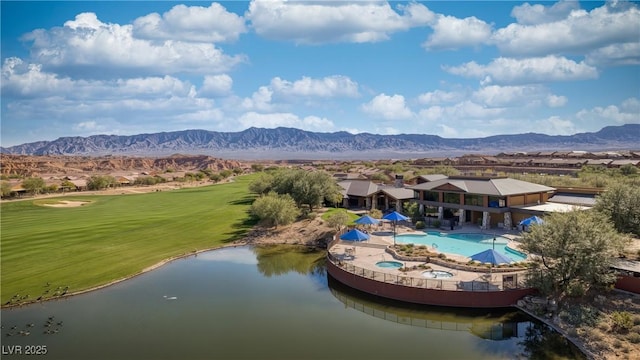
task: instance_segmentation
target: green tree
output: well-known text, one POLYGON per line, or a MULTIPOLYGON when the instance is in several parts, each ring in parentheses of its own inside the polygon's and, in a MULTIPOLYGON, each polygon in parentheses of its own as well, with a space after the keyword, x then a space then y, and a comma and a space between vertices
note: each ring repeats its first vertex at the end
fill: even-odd
POLYGON ((554 213, 546 216, 544 224, 532 226, 530 232, 524 233, 521 240, 522 244, 522 249, 534 255, 532 274, 529 280, 531 285, 537 288, 544 294, 553 295, 561 298, 567 295, 580 295, 586 293, 590 288, 599 289, 608 287, 617 278, 610 268, 612 259, 616 257, 623 248, 627 239, 616 231, 610 222, 602 213, 595 211, 572 211, 564 213, 554 213))
POLYGON ((336 229, 336 231, 339 231, 349 223, 350 219, 349 215, 345 211, 341 210, 334 212, 328 216, 326 220, 329 226, 330 226, 336 229))
POLYGON ((288 194, 281 195, 274 193, 270 193, 257 198, 251 206, 251 213, 269 226, 273 226, 286 225, 292 223, 299 216, 300 212, 293 199, 288 194))
POLYGON ((243 169, 239 167, 234 167, 236 168, 232 168, 234 169, 232 170, 235 175, 239 175, 243 173, 244 171, 243 169))
POLYGON ((311 172, 303 170, 280 169, 273 174, 272 190, 279 194, 290 194, 298 206, 307 205, 312 212, 314 207, 321 206, 325 200, 334 204, 338 203, 343 199, 339 187, 333 179, 328 173, 320 171, 315 171, 311 172))
POLYGON ((638 168, 635 166, 631 164, 626 164, 620 167, 620 173, 623 175, 627 176, 636 175, 638 171, 638 168))
POLYGON ((2 197, 9 197, 12 193, 12 187, 10 183, 6 181, 2 181, 0 184, 1 194, 2 197))
POLYGON ((249 184, 249 189, 252 193, 259 194, 265 194, 271 191, 273 187, 273 183, 274 179, 272 175, 266 173, 262 173, 254 180, 249 184))
POLYGON ((370 216, 376 219, 381 219, 383 215, 381 210, 377 209, 372 209, 369 213, 370 216))
POLYGON ((411 217, 412 221, 414 223, 421 219, 422 219, 422 215, 420 214, 419 205, 415 202, 405 202, 403 206, 404 210, 404 213, 411 217))
POLYGON ((252 171, 256 172, 260 172, 264 171, 264 166, 260 164, 252 164, 251 167, 252 171))
POLYGON ((114 177, 110 176, 92 175, 87 182, 87 190, 102 190, 113 186, 117 183, 114 177))
POLYGON ((38 177, 31 177, 24 180, 21 185, 28 192, 35 195, 40 193, 44 191, 46 186, 44 181, 42 178, 38 177))
POLYGON ((609 217, 618 231, 624 233, 631 233, 640 237, 640 188, 622 183, 616 182, 611 185, 597 198, 595 209, 603 213, 609 217))

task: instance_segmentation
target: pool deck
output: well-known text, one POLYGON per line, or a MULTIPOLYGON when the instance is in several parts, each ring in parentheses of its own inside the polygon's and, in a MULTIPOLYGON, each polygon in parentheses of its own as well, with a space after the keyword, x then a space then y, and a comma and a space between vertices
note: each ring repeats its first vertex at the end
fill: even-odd
MULTIPOLYGON (((401 261, 393 258, 393 256, 385 251, 386 246, 393 245, 393 233, 391 227, 373 227, 369 230, 370 239, 362 242, 346 241, 339 241, 328 250, 337 259, 361 268, 396 275, 400 275, 421 278, 425 269, 412 270, 404 272, 396 268, 382 268, 375 264, 381 261, 400 261, 406 268, 421 265, 427 265, 433 270, 447 271, 454 275, 450 278, 442 278, 442 280, 457 281, 472 281, 499 282, 504 275, 523 274, 522 270, 507 272, 493 273, 488 270, 484 273, 454 269, 438 264, 413 261, 401 261)), ((449 233, 480 233, 504 237, 509 239, 508 247, 519 249, 516 231, 507 232, 498 230, 481 231, 477 226, 462 226, 452 230, 434 230, 449 233)), ((395 235, 408 234, 420 234, 424 231, 402 226, 397 226, 395 235)), ((445 253, 448 258, 464 263, 469 262, 469 258, 461 255, 445 253)), ((438 251, 429 247, 430 251, 434 252, 438 251)))

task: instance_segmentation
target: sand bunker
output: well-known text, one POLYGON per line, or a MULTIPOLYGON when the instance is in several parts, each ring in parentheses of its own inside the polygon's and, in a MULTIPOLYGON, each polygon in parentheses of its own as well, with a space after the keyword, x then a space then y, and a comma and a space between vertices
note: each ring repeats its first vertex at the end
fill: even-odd
POLYGON ((56 207, 60 208, 65 207, 75 207, 82 206, 91 202, 87 201, 74 201, 64 200, 56 203, 48 204, 42 204, 45 206, 52 207, 56 207))

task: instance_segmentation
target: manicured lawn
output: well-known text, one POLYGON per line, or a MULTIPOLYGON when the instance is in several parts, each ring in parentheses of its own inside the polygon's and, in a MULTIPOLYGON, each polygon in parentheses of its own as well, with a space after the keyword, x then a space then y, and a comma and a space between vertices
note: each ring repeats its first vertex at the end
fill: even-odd
POLYGON ((336 212, 344 212, 349 216, 350 220, 348 224, 347 225, 351 226, 355 225, 354 221, 361 217, 357 215, 342 208, 329 208, 322 216, 321 218, 326 221, 328 217, 332 214, 336 212))
POLYGON ((49 289, 48 297, 59 287, 69 287, 69 292, 86 289, 134 274, 164 259, 201 249, 217 247, 240 237, 253 225, 247 213, 253 197, 248 191, 248 185, 253 176, 238 177, 234 183, 143 194, 111 196, 67 196, 63 198, 5 203, 1 205, 0 257, 1 261, 1 301, 3 305, 16 294, 29 295, 29 299, 36 299, 49 289), (57 208, 41 206, 59 200, 91 201, 81 207, 57 208))

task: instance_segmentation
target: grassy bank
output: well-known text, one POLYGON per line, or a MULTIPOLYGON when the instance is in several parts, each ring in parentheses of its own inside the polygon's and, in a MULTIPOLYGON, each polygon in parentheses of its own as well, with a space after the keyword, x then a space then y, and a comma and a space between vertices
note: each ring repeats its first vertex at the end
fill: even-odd
POLYGON ((29 296, 26 300, 50 297, 68 287, 68 292, 83 290, 135 274, 150 266, 168 258, 202 249, 216 247, 241 237, 251 226, 247 211, 253 198, 247 189, 252 176, 239 177, 233 183, 135 195, 66 196, 60 199, 50 198, 1 204, 1 301, 3 305, 12 298, 29 296), (89 201, 83 206, 58 208, 43 206, 59 200, 89 201))

